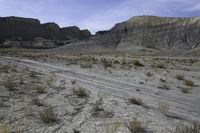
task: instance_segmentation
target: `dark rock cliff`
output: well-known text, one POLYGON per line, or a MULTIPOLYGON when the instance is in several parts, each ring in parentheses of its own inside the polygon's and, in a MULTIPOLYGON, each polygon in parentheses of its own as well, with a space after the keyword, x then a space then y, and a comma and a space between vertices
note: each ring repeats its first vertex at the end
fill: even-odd
POLYGON ((30 18, 10 17, 0 17, 0 43, 2 44, 6 41, 17 41, 21 42, 34 41, 38 38, 42 38, 42 40, 55 40, 64 41, 72 39, 75 40, 87 39, 88 38, 92 35, 91 34, 88 30, 81 30, 77 27, 75 28, 69 27, 61 28, 55 23, 49 23, 41 24, 39 20, 30 18))

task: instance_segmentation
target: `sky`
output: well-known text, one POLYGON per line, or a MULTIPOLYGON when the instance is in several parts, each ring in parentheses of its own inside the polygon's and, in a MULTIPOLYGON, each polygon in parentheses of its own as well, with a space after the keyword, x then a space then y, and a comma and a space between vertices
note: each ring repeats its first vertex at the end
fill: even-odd
POLYGON ((93 33, 97 32, 95 31, 107 30, 113 27, 117 23, 124 21, 134 16, 147 15, 163 16, 180 17, 196 16, 200 16, 200 0, 0 0, 0 17, 11 16, 17 16, 22 17, 35 18, 40 19, 41 23, 50 22, 54 22, 60 25, 60 27, 74 26, 74 25, 79 27, 82 29, 89 29, 93 33))

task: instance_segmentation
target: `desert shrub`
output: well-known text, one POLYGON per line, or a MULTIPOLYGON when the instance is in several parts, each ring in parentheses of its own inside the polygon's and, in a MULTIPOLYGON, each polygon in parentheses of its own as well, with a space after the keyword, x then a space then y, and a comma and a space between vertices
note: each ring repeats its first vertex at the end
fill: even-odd
POLYGON ((19 84, 24 84, 24 80, 22 75, 20 75, 19 80, 19 84))
POLYGON ((9 91, 16 91, 16 85, 12 80, 14 79, 8 79, 8 78, 3 82, 4 88, 5 86, 8 90, 9 91))
POLYGON ((164 102, 165 101, 160 101, 159 104, 159 110, 164 113, 168 112, 169 108, 169 107, 168 103, 164 102))
POLYGON ((42 121, 46 124, 50 124, 56 122, 57 116, 54 112, 53 108, 51 107, 49 107, 45 109, 39 113, 39 116, 42 121))
POLYGON ((56 77, 54 73, 50 73, 52 74, 48 77, 47 82, 47 83, 49 86, 53 84, 57 81, 56 77))
POLYGON ((30 71, 29 74, 29 76, 33 78, 37 77, 37 75, 38 73, 34 71, 30 71))
POLYGON ((164 64, 163 63, 159 63, 155 65, 157 66, 155 67, 162 69, 166 68, 164 64))
POLYGON ((3 73, 8 73, 10 71, 8 70, 12 68, 8 65, 3 65, 1 66, 0 67, 0 72, 2 73, 5 72, 3 73))
POLYGON ((120 123, 117 118, 116 118, 113 123, 109 124, 107 124, 104 120, 104 123, 105 133, 117 133, 118 128, 119 130, 120 124, 120 123))
POLYGON ((156 63, 151 65, 152 68, 156 68, 165 69, 166 67, 164 63, 156 63))
POLYGON ((84 63, 79 65, 81 66, 79 67, 84 68, 92 68, 92 64, 90 63, 84 63))
POLYGON ((121 65, 127 65, 128 64, 125 58, 123 60, 122 58, 121 65))
POLYGON ((117 59, 116 61, 115 59, 114 64, 119 64, 120 63, 117 59))
POLYGON ((76 129, 73 129, 73 133, 80 133, 80 131, 76 129))
POLYGON ((165 84, 161 84, 158 88, 166 90, 170 90, 169 86, 165 84))
POLYGON ((38 98, 34 98, 32 101, 33 104, 39 106, 44 106, 44 105, 38 98))
POLYGON ((9 133, 10 131, 8 124, 4 123, 1 123, 0 126, 0 133, 9 133))
POLYGON ((143 103, 141 99, 139 98, 135 98, 133 97, 129 99, 129 102, 132 104, 139 105, 143 105, 143 103))
POLYGON ((32 87, 34 88, 33 89, 37 91, 37 93, 42 94, 46 93, 45 89, 47 88, 45 86, 41 86, 37 85, 32 87))
POLYGON ((139 60, 135 60, 131 62, 133 65, 142 67, 143 66, 144 66, 139 60))
POLYGON ((190 86, 194 86, 194 82, 190 80, 185 79, 183 83, 185 84, 183 85, 190 86))
POLYGON ((104 58, 105 59, 101 59, 101 62, 104 68, 107 69, 108 67, 112 67, 112 61, 109 61, 104 58))
POLYGON ((196 122, 194 122, 194 123, 190 125, 186 125, 182 124, 176 127, 176 129, 175 133, 200 133, 200 124, 196 122))
POLYGON ((23 133, 23 132, 20 128, 16 129, 11 129, 10 124, 7 122, 3 122, 5 123, 0 123, 0 133, 23 133))
POLYGON ((76 80, 72 80, 71 83, 72 85, 76 84, 76 80))
POLYGON ((181 92, 184 93, 189 93, 189 88, 182 87, 181 89, 180 87, 181 92))
POLYGON ((161 78, 160 77, 160 82, 165 83, 166 83, 166 80, 165 80, 161 78))
POLYGON ((152 73, 149 71, 145 73, 145 75, 150 77, 153 76, 153 73, 152 73))
POLYGON ((87 97, 88 95, 86 91, 87 90, 81 87, 77 87, 79 88, 73 88, 73 94, 81 98, 87 97))
POLYGON ((142 123, 142 122, 138 120, 135 118, 134 119, 126 124, 127 127, 131 133, 141 133, 145 132, 145 128, 142 123))
POLYGON ((175 78, 178 80, 184 80, 184 76, 179 74, 178 74, 174 76, 176 77, 175 78))

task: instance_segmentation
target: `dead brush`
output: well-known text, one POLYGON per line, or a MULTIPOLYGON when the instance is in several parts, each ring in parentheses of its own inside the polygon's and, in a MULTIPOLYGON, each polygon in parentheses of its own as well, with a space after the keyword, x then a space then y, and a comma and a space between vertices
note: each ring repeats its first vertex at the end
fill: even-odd
POLYGON ((126 126, 129 130, 131 133, 144 133, 145 132, 145 128, 141 121, 140 121, 135 118, 134 119, 126 124, 126 126))
POLYGON ((200 133, 200 124, 196 122, 192 123, 194 124, 186 125, 182 124, 176 127, 176 129, 175 133, 200 133))
POLYGON ((53 107, 49 107, 43 110, 44 111, 39 112, 39 116, 42 121, 46 124, 51 124, 55 122, 56 122, 57 116, 54 112, 53 107))

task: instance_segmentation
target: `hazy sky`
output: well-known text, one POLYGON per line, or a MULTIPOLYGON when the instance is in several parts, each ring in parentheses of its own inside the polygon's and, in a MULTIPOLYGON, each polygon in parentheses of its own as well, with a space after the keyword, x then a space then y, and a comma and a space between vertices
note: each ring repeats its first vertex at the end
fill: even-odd
POLYGON ((58 23, 61 27, 66 26, 76 25, 82 29, 86 28, 93 32, 93 33, 100 30, 105 30, 111 28, 115 23, 123 21, 133 16, 144 15, 170 16, 200 16, 200 0, 0 0, 0 16, 13 16, 30 17, 39 19, 42 23, 47 22, 54 22, 58 23))

